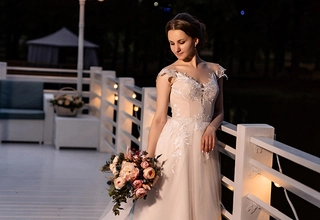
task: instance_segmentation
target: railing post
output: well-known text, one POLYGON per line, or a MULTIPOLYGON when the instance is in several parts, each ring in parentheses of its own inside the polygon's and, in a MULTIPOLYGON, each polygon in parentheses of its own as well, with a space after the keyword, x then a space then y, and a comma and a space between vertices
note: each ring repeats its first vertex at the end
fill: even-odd
POLYGON ((7 71, 7 63, 5 62, 0 62, 0 79, 6 79, 7 71))
POLYGON ((111 133, 113 133, 113 125, 110 121, 114 119, 114 115, 115 113, 114 108, 108 103, 114 103, 115 99, 115 97, 114 92, 109 89, 113 87, 114 86, 114 82, 109 81, 107 77, 116 77, 116 72, 114 71, 102 71, 101 86, 101 101, 100 116, 101 114, 100 121, 100 146, 99 151, 104 152, 115 153, 116 148, 115 150, 114 148, 110 149, 110 146, 113 146, 113 137, 105 130, 107 130, 111 133))
POLYGON ((124 114, 126 113, 130 115, 133 115, 133 105, 127 98, 126 100, 126 96, 132 97, 133 93, 133 91, 127 88, 126 89, 126 85, 134 85, 134 82, 135 83, 133 78, 119 78, 118 93, 118 108, 117 117, 116 124, 117 122, 116 135, 116 153, 125 152, 126 152, 127 147, 131 147, 131 139, 125 134, 127 133, 131 134, 132 132, 132 121, 124 114))
POLYGON ((259 137, 263 137, 274 138, 274 128, 268 125, 262 124, 239 124, 237 127, 236 155, 235 168, 235 176, 234 180, 235 184, 234 190, 233 211, 234 220, 265 220, 269 219, 269 215, 263 212, 261 212, 257 205, 249 201, 246 197, 248 194, 252 194, 259 198, 266 203, 270 205, 271 189, 271 182, 262 176, 258 175, 257 171, 250 165, 250 160, 254 159, 270 167, 272 166, 272 153, 265 150, 249 142, 252 136, 259 137))
POLYGON ((153 117, 155 112, 156 104, 155 100, 151 97, 155 96, 154 97, 156 96, 156 88, 154 87, 145 87, 143 88, 142 89, 142 103, 141 116, 141 120, 140 133, 141 131, 140 138, 140 149, 142 150, 146 150, 147 148, 149 131, 153 117))
POLYGON ((90 106, 94 106, 89 112, 90 115, 93 115, 99 118, 100 118, 101 106, 102 90, 103 86, 102 77, 102 67, 90 67, 90 87, 89 104, 90 106))
POLYGON ((101 67, 91 67, 90 70, 90 101, 89 99, 90 109, 89 114, 95 116, 100 119, 99 128, 99 144, 98 151, 105 152, 114 153, 115 149, 112 147, 113 143, 113 138, 110 134, 113 130, 113 124, 109 122, 114 119, 114 109, 107 103, 114 103, 114 92, 110 91, 109 88, 113 87, 114 83, 109 81, 107 77, 115 77, 116 74, 115 71, 103 71, 101 67), (109 134, 107 130, 111 132, 109 134))

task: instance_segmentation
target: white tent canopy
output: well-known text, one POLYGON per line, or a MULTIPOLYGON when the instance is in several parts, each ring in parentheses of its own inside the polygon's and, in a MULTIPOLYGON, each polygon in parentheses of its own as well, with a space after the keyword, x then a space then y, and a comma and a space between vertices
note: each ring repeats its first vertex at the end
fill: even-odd
MULTIPOLYGON (((78 36, 71 32, 67 28, 63 27, 63 28, 56 32, 47 36, 40 38, 32 40, 27 41, 28 47, 28 62, 31 63, 43 64, 58 65, 59 48, 64 47, 78 47, 78 36)), ((96 50, 99 46, 88 41, 84 40, 84 69, 87 69, 91 66, 98 66, 98 60, 96 50)))

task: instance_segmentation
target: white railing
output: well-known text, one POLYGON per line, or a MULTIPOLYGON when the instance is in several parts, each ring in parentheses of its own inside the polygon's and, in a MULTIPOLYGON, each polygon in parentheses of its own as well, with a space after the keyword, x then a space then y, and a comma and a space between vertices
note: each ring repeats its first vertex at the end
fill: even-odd
MULTIPOLYGON (((237 140, 234 147, 221 141, 218 143, 220 152, 234 161, 234 177, 228 177, 222 174, 222 185, 233 193, 233 208, 228 210, 223 207, 222 214, 226 219, 239 220, 267 220, 271 216, 275 219, 292 219, 285 214, 270 205, 272 183, 277 183, 287 190, 320 209, 320 192, 290 177, 279 171, 272 168, 273 156, 277 155, 309 169, 318 174, 320 173, 320 158, 314 156, 274 140, 274 128, 264 124, 240 124, 236 126, 224 121, 219 131, 237 140)), ((142 88, 135 86, 133 78, 117 78, 114 71, 103 71, 101 67, 92 67, 88 73, 91 78, 83 79, 83 83, 87 83, 91 86, 88 95, 89 99, 90 113, 100 119, 100 144, 99 151, 113 153, 124 152, 128 146, 137 145, 142 149, 146 149, 149 130, 156 104, 156 88, 142 88)), ((7 75, 8 79, 32 80, 32 77, 7 75)), ((40 78, 36 77, 35 80, 43 80, 52 82, 63 83, 57 78, 40 78)), ((0 75, 3 76, 3 64, 0 62, 0 75)), ((70 82, 77 83, 75 78, 70 79, 70 82)), ((36 68, 30 68, 31 72, 36 68)))
MULTIPOLYGON (((72 84, 77 85, 77 77, 72 77, 64 76, 65 73, 77 75, 77 70, 69 69, 47 68, 43 68, 21 67, 17 67, 7 66, 7 64, 3 62, 0 62, 0 79, 16 80, 33 81, 38 81, 46 83, 55 84, 72 84), (8 70, 17 72, 17 73, 21 72, 21 74, 7 74, 8 70), (50 74, 56 74, 51 76, 50 74)), ((82 85, 90 85, 90 78, 86 77, 82 79, 82 85)), ((59 90, 52 90, 46 89, 45 93, 57 94, 59 90)), ((89 97, 89 92, 84 90, 82 95, 84 97, 89 97)), ((83 74, 90 74, 91 70, 83 70, 83 74)))

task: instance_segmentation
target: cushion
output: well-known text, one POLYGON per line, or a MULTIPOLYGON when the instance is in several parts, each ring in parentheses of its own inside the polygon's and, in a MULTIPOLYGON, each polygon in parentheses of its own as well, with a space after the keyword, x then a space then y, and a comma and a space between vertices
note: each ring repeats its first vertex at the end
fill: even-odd
POLYGON ((43 82, 18 81, 10 80, 0 80, 0 108, 15 109, 22 109, 39 110, 43 110, 43 82))

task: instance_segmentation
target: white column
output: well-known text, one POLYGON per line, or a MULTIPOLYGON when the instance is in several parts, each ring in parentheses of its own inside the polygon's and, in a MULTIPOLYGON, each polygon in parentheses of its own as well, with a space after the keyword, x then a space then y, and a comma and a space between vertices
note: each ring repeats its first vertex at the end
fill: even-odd
POLYGON ((78 53, 77 72, 77 91, 81 96, 82 92, 82 82, 83 64, 83 52, 84 48, 83 44, 84 40, 84 21, 85 5, 85 1, 87 0, 79 0, 80 9, 79 12, 79 27, 78 46, 78 53))
POLYGON ((257 170, 250 164, 250 160, 254 159, 272 168, 272 153, 261 148, 249 142, 251 137, 263 137, 274 138, 274 128, 268 125, 262 124, 239 124, 237 127, 236 155, 235 166, 234 189, 233 212, 233 220, 269 220, 269 215, 264 212, 262 212, 258 206, 250 201, 247 197, 248 194, 251 194, 268 204, 270 204, 271 190, 271 182, 263 176, 259 175, 257 170))

